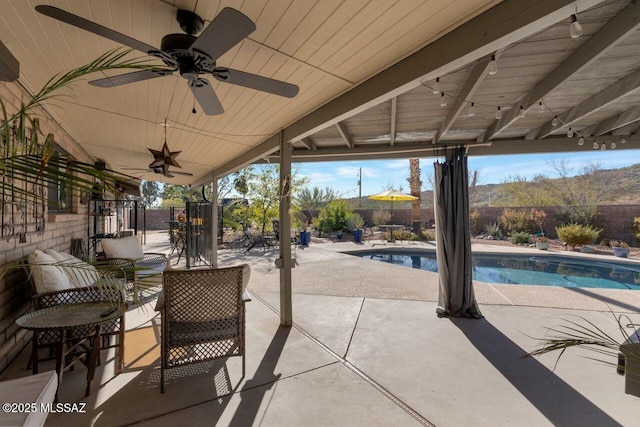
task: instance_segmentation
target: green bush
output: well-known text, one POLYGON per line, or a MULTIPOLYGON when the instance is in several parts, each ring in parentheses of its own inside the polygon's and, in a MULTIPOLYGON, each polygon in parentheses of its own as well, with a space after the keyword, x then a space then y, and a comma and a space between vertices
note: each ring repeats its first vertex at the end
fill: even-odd
POLYGON ((632 227, 632 232, 636 239, 640 240, 640 217, 635 217, 634 220, 634 224, 632 227))
POLYGON ((530 243, 531 234, 527 232, 515 232, 510 234, 510 242, 513 244, 526 244, 530 243))
POLYGON ((435 241, 435 235, 432 233, 426 230, 422 230, 421 233, 420 240, 425 241, 435 241))
POLYGON ((314 221, 320 231, 324 232, 343 231, 347 231, 349 228, 349 220, 354 214, 349 208, 346 202, 342 200, 333 200, 332 202, 322 208, 317 219, 317 223, 314 221))
POLYGON ((485 231, 488 235, 496 238, 500 238, 502 237, 502 233, 498 224, 494 222, 490 222, 485 225, 485 231))
POLYGON ((576 223, 569 223, 556 228, 556 232, 560 240, 565 243, 573 249, 574 249, 576 245, 589 245, 596 241, 602 231, 601 229, 597 229, 589 225, 584 225, 576 223))

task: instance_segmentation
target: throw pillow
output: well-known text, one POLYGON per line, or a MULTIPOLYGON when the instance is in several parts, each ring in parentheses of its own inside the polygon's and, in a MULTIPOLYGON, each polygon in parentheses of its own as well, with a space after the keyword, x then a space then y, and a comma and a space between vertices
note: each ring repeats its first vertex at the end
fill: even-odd
POLYGON ((57 262, 62 264, 61 267, 68 277, 71 284, 76 287, 80 288, 94 285, 100 278, 100 274, 95 267, 67 253, 62 252, 58 252, 52 249, 48 249, 44 252, 54 258, 57 262))
POLYGON ((144 257, 144 254, 142 246, 139 241, 137 236, 129 236, 124 238, 112 239, 102 239, 101 242, 105 255, 107 259, 117 258, 136 259, 140 259, 144 257))
POLYGON ((28 262, 37 294, 41 294, 47 292, 66 290, 74 287, 70 282, 68 277, 60 266, 50 265, 57 263, 53 257, 37 249, 28 255, 28 262))

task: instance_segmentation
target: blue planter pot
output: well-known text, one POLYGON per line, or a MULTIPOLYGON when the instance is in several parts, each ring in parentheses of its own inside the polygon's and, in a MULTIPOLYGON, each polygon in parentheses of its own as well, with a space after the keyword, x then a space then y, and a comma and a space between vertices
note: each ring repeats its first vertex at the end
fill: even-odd
POLYGON ((356 243, 360 243, 362 242, 363 230, 354 230, 353 233, 354 240, 356 243))
POLYGON ((300 237, 301 245, 304 246, 308 246, 310 242, 311 234, 311 232, 307 231, 301 231, 300 233, 300 237))

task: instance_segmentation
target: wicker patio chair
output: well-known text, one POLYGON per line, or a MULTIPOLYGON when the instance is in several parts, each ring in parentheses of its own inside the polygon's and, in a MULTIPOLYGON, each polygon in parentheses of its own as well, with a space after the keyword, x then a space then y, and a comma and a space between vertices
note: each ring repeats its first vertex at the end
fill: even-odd
POLYGON ((188 364, 233 356, 242 356, 242 378, 245 374, 245 303, 249 300, 244 294, 244 287, 250 274, 249 265, 234 267, 213 269, 181 270, 167 270, 164 274, 163 300, 157 309, 161 310, 162 328, 161 367, 161 392, 164 393, 165 369, 176 367, 188 364))
MULTIPOLYGON (((124 295, 122 291, 122 272, 101 270, 101 282, 92 286, 40 293, 37 292, 32 275, 29 275, 29 282, 33 291, 32 302, 35 310, 66 304, 75 304, 79 303, 108 301, 113 302, 124 302, 124 295)), ((124 366, 124 346, 125 318, 124 313, 120 318, 106 323, 102 327, 100 350, 111 348, 117 348, 116 373, 121 373, 124 366), (110 338, 114 337, 113 344, 110 338)), ((55 359, 54 347, 60 340, 60 331, 54 330, 45 330, 39 332, 35 332, 38 345, 37 349, 33 349, 27 368, 31 367, 33 374, 38 374, 38 363, 55 359), (47 356, 41 358, 39 352, 42 348, 48 350, 47 356)), ((93 335, 94 331, 93 327, 77 327, 67 333, 70 341, 93 335)))

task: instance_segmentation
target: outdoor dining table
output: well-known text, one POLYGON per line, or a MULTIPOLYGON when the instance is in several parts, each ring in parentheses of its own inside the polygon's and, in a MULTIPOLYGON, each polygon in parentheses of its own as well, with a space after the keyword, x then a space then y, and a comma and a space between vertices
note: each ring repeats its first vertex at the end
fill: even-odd
POLYGON ((81 360, 82 354, 86 355, 84 362, 88 369, 85 395, 89 396, 97 362, 100 350, 102 324, 121 317, 125 312, 127 304, 112 302, 86 302, 74 304, 66 304, 45 308, 28 313, 16 319, 16 324, 20 327, 34 331, 32 341, 33 346, 32 363, 37 363, 38 339, 38 332, 48 330, 60 332, 60 338, 56 345, 56 370, 58 377, 58 387, 61 383, 64 369, 81 360), (89 335, 78 337, 72 335, 73 331, 83 327, 93 327, 94 331, 89 335), (67 356, 71 357, 67 363, 67 356))

